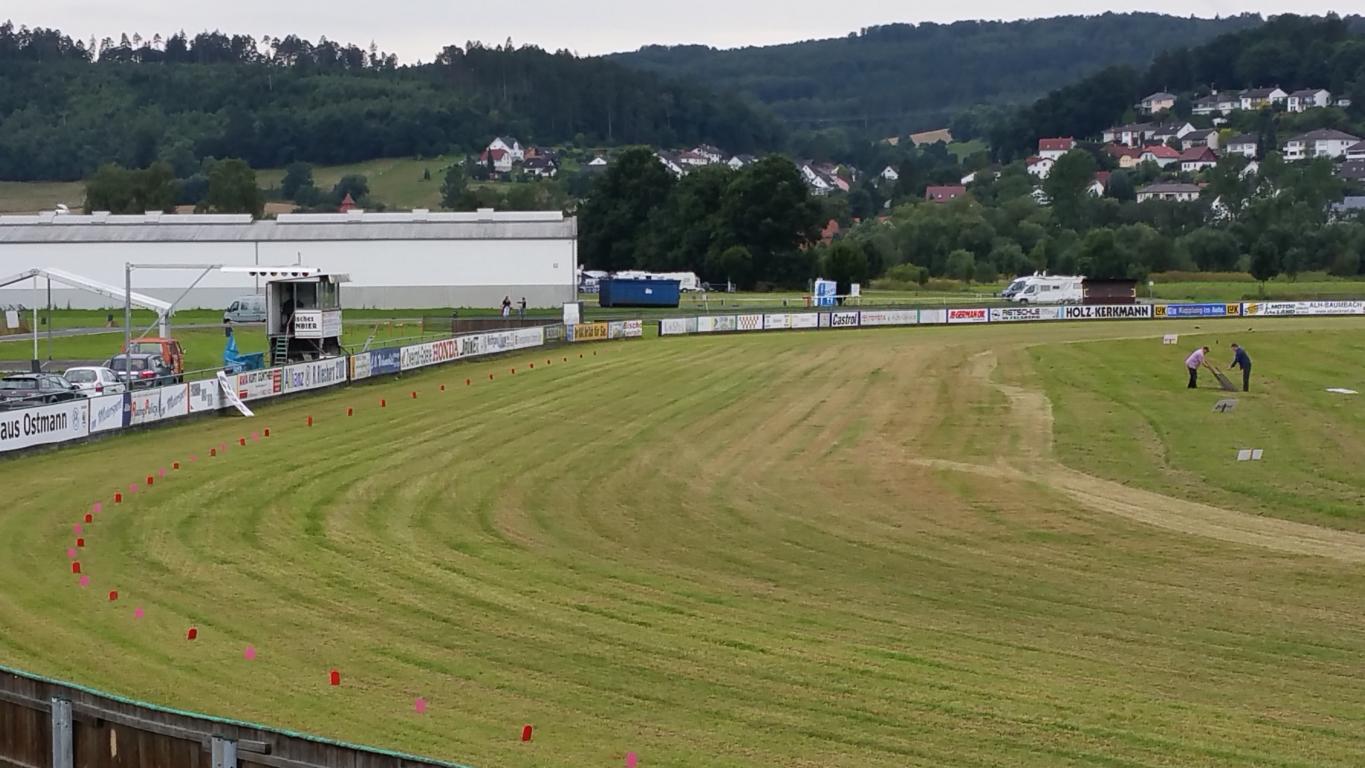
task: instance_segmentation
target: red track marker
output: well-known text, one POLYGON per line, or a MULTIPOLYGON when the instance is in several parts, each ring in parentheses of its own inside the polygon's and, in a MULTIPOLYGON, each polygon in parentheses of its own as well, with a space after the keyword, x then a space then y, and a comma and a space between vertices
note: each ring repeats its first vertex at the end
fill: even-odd
POLYGON ((385 399, 381 399, 380 404, 381 402, 381 408, 386 408, 386 401, 385 399))
POLYGON ((179 461, 175 461, 177 462, 173 462, 172 467, 173 470, 177 471, 181 469, 181 465, 179 461))
POLYGON ((83 537, 78 537, 75 542, 77 548, 84 548, 85 544, 85 541, 83 537))
POLYGON ((146 478, 146 485, 150 487, 154 485, 154 481, 155 479, 153 475, 148 475, 146 478))
POLYGON ((416 391, 412 391, 411 394, 411 398, 413 399, 417 399, 418 395, 416 391))
POLYGON ((569 358, 565 357, 563 358, 563 362, 567 363, 569 358))
POLYGON ((71 570, 72 574, 81 574, 81 566, 79 561, 73 561, 71 564, 71 570))
POLYGON ((118 594, 117 590, 113 590, 108 593, 108 599, 111 603, 118 600, 118 594))
POLYGON ((353 408, 348 407, 347 410, 347 416, 353 416, 353 408))
POLYGON ((521 733, 521 742, 528 742, 532 740, 533 726, 528 724, 523 726, 521 733))
POLYGON ((529 365, 529 369, 534 369, 534 363, 530 363, 529 365))
POLYGON ((511 368, 511 374, 515 376, 516 370, 515 368, 511 368))
POLYGON ((489 376, 489 381, 494 380, 494 374, 490 373, 489 376))
POLYGON ((93 515, 87 512, 83 520, 87 523, 93 523, 93 515))
POLYGON ((441 384, 439 388, 442 392, 446 391, 446 386, 445 384, 441 384))
POLYGON ((465 382, 466 384, 466 386, 470 386, 472 384, 471 379, 467 378, 465 382))
POLYGON ((332 669, 329 674, 329 681, 331 686, 339 686, 341 682, 341 676, 339 671, 335 669, 332 669))
POLYGON ((216 457, 217 455, 217 449, 215 448, 211 448, 209 454, 210 457, 216 457))
POLYGON ((119 504, 122 502, 122 493, 117 491, 114 495, 114 503, 119 504))
POLYGON ((191 626, 187 631, 186 636, 187 640, 193 641, 193 640, 197 639, 198 633, 197 628, 191 626))
POLYGON ((263 431, 263 435, 265 438, 269 438, 271 436, 271 432, 269 427, 265 427, 263 431))
POLYGON ((313 426, 313 418, 310 414, 307 418, 307 426, 309 427, 313 426))
POLYGON ((248 440, 244 437, 240 437, 242 438, 239 438, 239 442, 240 446, 246 446, 248 440))

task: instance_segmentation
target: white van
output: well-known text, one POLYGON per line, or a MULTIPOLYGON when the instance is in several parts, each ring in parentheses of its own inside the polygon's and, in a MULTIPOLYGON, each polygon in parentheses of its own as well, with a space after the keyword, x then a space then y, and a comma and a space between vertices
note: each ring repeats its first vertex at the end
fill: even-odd
POLYGON ((224 323, 258 323, 267 321, 267 314, 265 297, 260 295, 250 295, 237 298, 229 305, 223 316, 224 323))
POLYGON ((1027 278, 1026 284, 1008 299, 1021 304, 1081 304, 1084 298, 1083 289, 1084 278, 1073 276, 1036 276, 1027 278))

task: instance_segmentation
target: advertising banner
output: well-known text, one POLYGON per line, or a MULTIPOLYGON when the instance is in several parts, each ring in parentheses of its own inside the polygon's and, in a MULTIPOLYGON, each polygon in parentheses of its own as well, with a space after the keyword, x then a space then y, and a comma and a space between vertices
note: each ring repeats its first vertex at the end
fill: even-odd
POLYGON ((922 309, 918 311, 918 320, 919 324, 945 324, 948 322, 947 315, 948 313, 946 309, 922 309))
POLYGON ((296 310, 293 315, 294 329, 296 338, 311 339, 323 339, 322 325, 322 310, 296 310))
POLYGON ((282 376, 280 368, 272 368, 245 372, 234 375, 238 400, 247 401, 276 396, 281 393, 282 376))
POLYGON ((1061 318, 1060 308, 1053 306, 1019 306, 1021 307, 990 308, 989 322, 1022 322, 1056 320, 1061 318))
POLYGON ((544 343, 553 343, 563 341, 565 337, 565 326, 561 324, 555 324, 542 327, 544 343))
POLYGON ((342 315, 341 310, 327 310, 322 312, 322 336, 325 338, 337 338, 342 336, 342 315))
POLYGON ((819 318, 818 313, 802 313, 796 314, 781 313, 763 315, 763 330, 804 329, 818 328, 819 318))
POLYGON ((856 311, 836 311, 829 314, 830 319, 829 326, 833 328, 851 328, 859 326, 860 313, 856 311))
POLYGON ((830 313, 823 312, 818 314, 818 327, 821 329, 826 329, 831 327, 831 320, 830 313))
POLYGON ((95 433, 116 430, 128 426, 128 410, 126 406, 126 395, 122 394, 98 396, 89 399, 89 433, 95 433))
POLYGON ((639 338, 643 338, 643 325, 641 320, 628 320, 626 321, 614 321, 609 323, 609 338, 614 339, 639 338))
POLYGON ((609 338, 609 328, 607 323, 598 322, 594 323, 580 323, 571 327, 571 341, 576 342, 587 342, 605 340, 609 338))
POLYGON ((83 438, 89 435, 89 402, 84 398, 52 405, 12 411, 0 412, 0 453, 41 445, 57 443, 83 438))
POLYGON ((686 319, 682 318, 665 318, 660 321, 660 336, 682 335, 687 333, 687 326, 686 319))
POLYGON ((1218 317, 1234 317, 1240 315, 1241 304, 1171 304, 1167 305, 1155 305, 1152 315, 1156 318, 1218 317))
POLYGON ((1365 314, 1365 301, 1315 301, 1311 302, 1274 302, 1246 303, 1242 305, 1243 314, 1247 316, 1310 316, 1355 315, 1365 314))
POLYGON ((990 319, 988 309, 981 308, 979 309, 951 309, 947 310, 947 323, 953 324, 987 323, 990 319))
MULTIPOLYGON (((402 347, 400 353, 400 370, 405 371, 451 361, 461 356, 459 350, 460 337, 402 347)), ((371 375, 376 375, 372 369, 371 375)))
POLYGON ((732 332, 738 329, 737 316, 727 315, 719 316, 704 316, 696 318, 697 322, 697 331, 701 333, 726 332, 732 332))
POLYGON ((859 325, 865 327, 907 325, 914 325, 919 323, 919 310, 863 310, 860 312, 859 325))
POLYGON ((748 314, 737 316, 737 330, 742 331, 747 331, 762 330, 764 323, 763 315, 759 314, 748 314))
POLYGON ((189 385, 173 385, 165 387, 137 390, 129 395, 129 425, 137 425, 151 423, 166 419, 189 415, 189 385))
POLYGON ((225 406, 222 397, 222 390, 218 380, 197 381, 189 383, 189 405, 191 413, 210 411, 215 411, 225 406))
POLYGON ((1153 306, 1146 304, 1134 304, 1130 305, 1083 305, 1062 307, 1062 318, 1069 320, 1113 319, 1150 319, 1153 315, 1153 306))
POLYGON ((347 357, 338 357, 286 366, 282 372, 282 393, 291 393, 332 386, 343 383, 347 380, 347 357))

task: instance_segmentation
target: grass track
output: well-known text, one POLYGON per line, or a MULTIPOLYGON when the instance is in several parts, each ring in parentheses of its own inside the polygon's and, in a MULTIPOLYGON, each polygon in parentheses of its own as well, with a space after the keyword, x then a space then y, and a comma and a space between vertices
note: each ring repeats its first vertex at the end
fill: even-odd
MULTIPOLYGON (((990 478, 920 465, 918 458, 992 462, 1033 439, 1009 423, 1006 399, 967 362, 984 350, 1000 356, 999 380, 1054 389, 1060 380, 1046 357, 1035 370, 1023 345, 1040 337, 1057 342, 1164 333, 1180 325, 1158 323, 894 330, 663 340, 564 351, 464 366, 261 407, 259 420, 213 419, 0 463, 6 502, 0 514, 0 661, 146 699, 496 767, 611 765, 633 750, 649 765, 766 766, 985 766, 1356 765, 1364 749, 1365 567, 1184 536, 1079 507, 1053 488, 1011 474, 990 478), (200 459, 177 476, 100 515, 81 559, 95 583, 81 591, 65 564, 72 525, 92 502, 193 451, 200 459), (267 423, 276 436, 238 449, 235 438, 267 423), (225 458, 206 460, 208 446, 234 441, 225 458), (524 722, 538 726, 534 743, 515 741, 524 722), (325 685, 330 666, 343 670, 343 688, 325 685), (424 718, 410 712, 417 695, 432 705, 424 718), (251 642, 261 655, 249 664, 240 653, 251 642), (182 638, 191 622, 202 632, 194 644, 182 638)), ((1273 331, 1354 330, 1359 320, 1258 321, 1257 361, 1273 362, 1273 331)), ((1057 404, 1060 452, 1077 424, 1064 397, 1057 404)), ((1108 360, 1108 343, 1045 348, 1108 360)), ((1082 393, 1099 385, 1078 373, 1082 393)))

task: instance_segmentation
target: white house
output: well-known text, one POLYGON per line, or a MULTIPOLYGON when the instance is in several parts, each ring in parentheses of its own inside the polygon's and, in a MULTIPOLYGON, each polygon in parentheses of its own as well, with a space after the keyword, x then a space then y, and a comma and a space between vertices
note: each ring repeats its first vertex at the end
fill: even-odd
POLYGON ((1187 134, 1181 139, 1182 146, 1187 149, 1194 147, 1207 147, 1214 150, 1219 150, 1220 137, 1218 131, 1211 129, 1205 129, 1203 130, 1197 130, 1187 134))
POLYGON ((683 163, 677 155, 671 152, 660 151, 656 153, 656 157, 665 168, 676 177, 681 177, 687 173, 689 166, 683 163))
POLYGON ((1055 160, 1049 158, 1035 157, 1028 160, 1027 167, 1027 172, 1031 175, 1041 180, 1047 178, 1055 164, 1055 160))
POLYGON ((1333 129, 1320 129, 1290 139, 1284 146, 1284 159, 1294 161, 1322 157, 1337 159, 1345 157, 1347 150, 1360 142, 1361 138, 1333 129))
POLYGON ((900 178, 899 173, 893 166, 889 165, 884 168, 879 177, 889 182, 897 182, 900 178))
POLYGON ((1192 114, 1203 116, 1209 116, 1223 113, 1219 108, 1219 98, 1215 95, 1210 95, 1196 100, 1192 107, 1192 114))
POLYGON ((684 165, 691 167, 700 167, 708 165, 712 162, 709 157, 694 150, 689 150, 677 155, 679 162, 684 165))
POLYGON ((1059 137, 1057 138, 1040 138, 1038 144, 1038 156, 1044 159, 1055 160, 1075 148, 1075 140, 1071 137, 1059 137))
POLYGON ((556 176, 558 171, 557 164, 550 158, 546 156, 537 156, 526 160, 523 165, 523 170, 527 175, 542 178, 552 178, 556 176))
POLYGON ((1159 167, 1163 168, 1180 160, 1181 153, 1165 145, 1157 144, 1145 148, 1139 158, 1139 162, 1155 162, 1159 167))
POLYGON ((734 170, 739 170, 758 161, 754 156, 745 154, 732 156, 726 164, 734 170))
POLYGON ((507 137, 497 137, 487 146, 486 151, 501 150, 508 153, 512 162, 522 162, 525 158, 525 150, 515 138, 507 137))
POLYGON ((1239 154, 1248 158, 1255 158, 1258 152, 1259 146, 1259 140, 1257 136, 1250 134, 1241 134, 1228 140, 1226 146, 1226 154, 1239 154))
POLYGON ((1147 123, 1138 123, 1112 127, 1105 130, 1102 135, 1103 142, 1120 144, 1131 147, 1141 146, 1155 129, 1154 125, 1147 123))
POLYGON ((1288 93, 1277 87, 1271 88, 1261 88, 1249 89, 1241 93, 1240 100, 1240 110, 1258 110, 1262 108, 1285 104, 1288 98, 1288 93))
POLYGON ((800 173, 813 194, 817 196, 824 196, 830 194, 835 187, 831 180, 824 174, 817 170, 812 163, 806 162, 799 166, 800 173))
POLYGON ((1198 199, 1201 191, 1200 187, 1194 184, 1165 182, 1151 184, 1143 187, 1137 191, 1136 196, 1137 202, 1141 203, 1151 200, 1163 200, 1181 202, 1192 202, 1198 199))
POLYGON ((711 145, 704 144, 692 149, 691 153, 705 158, 708 164, 720 164, 726 161, 724 153, 719 149, 711 145))
POLYGON ((1286 102, 1287 112, 1298 113, 1314 108, 1325 108, 1332 104, 1330 92, 1324 89, 1304 89, 1289 93, 1286 102))
POLYGON ((1156 92, 1142 99, 1138 106, 1140 110, 1148 114, 1151 114, 1168 110, 1174 107, 1177 97, 1172 94, 1164 92, 1156 92))
POLYGON ((1205 145, 1187 149, 1180 155, 1180 164, 1182 173, 1197 173, 1206 169, 1215 167, 1217 163, 1217 157, 1213 151, 1205 145))
POLYGON ((1346 150, 1345 157, 1347 161, 1356 160, 1365 160, 1365 142, 1360 142, 1350 147, 1346 150))
POLYGON ((593 160, 588 163, 588 167, 593 168, 606 168, 609 164, 605 157, 599 155, 594 157, 593 160))
POLYGON ((509 150, 498 148, 489 148, 482 153, 480 157, 480 162, 487 165, 491 163, 492 170, 497 173, 502 174, 510 173, 513 169, 514 161, 513 156, 509 150))
POLYGON ((1171 123, 1158 126, 1149 133, 1148 140, 1152 143, 1164 144, 1172 140, 1183 140, 1185 136, 1195 132, 1195 127, 1186 121, 1185 123, 1171 123))

